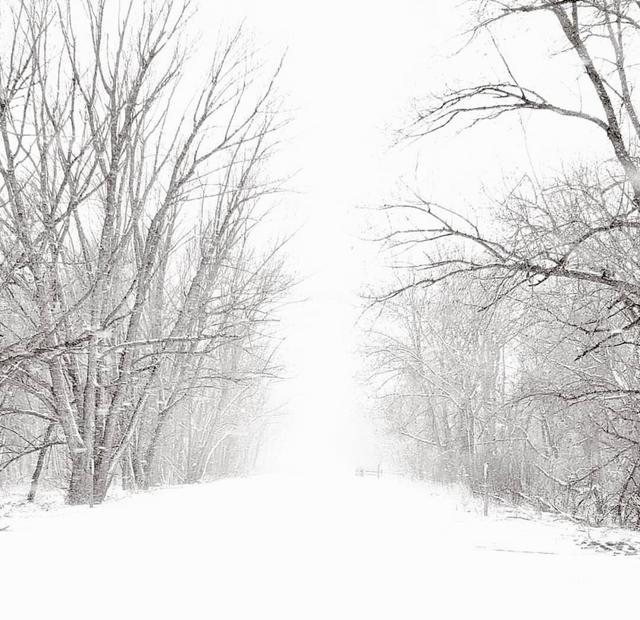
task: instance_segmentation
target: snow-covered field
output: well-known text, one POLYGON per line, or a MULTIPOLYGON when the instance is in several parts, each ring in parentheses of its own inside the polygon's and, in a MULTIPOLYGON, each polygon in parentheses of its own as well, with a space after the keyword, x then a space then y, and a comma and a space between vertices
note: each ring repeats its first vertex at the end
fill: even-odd
POLYGON ((0 533, 0 619, 119 619, 313 619, 510 618, 637 618, 640 614, 637 598, 640 556, 621 556, 581 549, 576 542, 588 535, 582 528, 549 520, 517 518, 503 511, 483 519, 475 503, 454 492, 402 481, 352 478, 305 478, 265 476, 158 491, 120 499, 95 508, 64 508, 38 513, 16 513, 9 519, 10 529, 0 533))

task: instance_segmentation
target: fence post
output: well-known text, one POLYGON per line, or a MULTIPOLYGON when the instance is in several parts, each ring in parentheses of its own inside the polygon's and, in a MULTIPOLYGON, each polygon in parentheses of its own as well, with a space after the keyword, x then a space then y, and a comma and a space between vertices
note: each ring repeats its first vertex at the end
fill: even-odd
POLYGON ((488 472, 488 464, 486 461, 484 464, 484 470, 483 474, 484 482, 484 487, 483 491, 484 495, 484 500, 483 513, 486 518, 488 516, 489 504, 489 495, 488 472))

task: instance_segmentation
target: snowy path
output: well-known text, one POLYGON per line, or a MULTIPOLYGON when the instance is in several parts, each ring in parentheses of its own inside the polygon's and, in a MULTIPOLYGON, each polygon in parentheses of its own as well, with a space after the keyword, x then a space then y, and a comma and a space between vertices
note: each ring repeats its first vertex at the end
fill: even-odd
POLYGON ((350 478, 323 481, 270 477, 259 477, 162 491, 115 501, 96 508, 68 508, 38 516, 13 518, 10 531, 0 533, 0 618, 9 620, 102 618, 119 619, 315 619, 510 618, 591 618, 640 616, 637 600, 640 559, 579 550, 572 542, 570 526, 510 519, 486 519, 464 509, 460 501, 417 484, 350 478))

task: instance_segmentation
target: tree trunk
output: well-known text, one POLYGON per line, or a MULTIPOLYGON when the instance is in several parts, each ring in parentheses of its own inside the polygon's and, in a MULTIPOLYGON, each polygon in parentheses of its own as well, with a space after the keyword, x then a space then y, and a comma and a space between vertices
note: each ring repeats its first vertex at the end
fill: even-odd
POLYGON ((67 503, 73 505, 93 505, 95 500, 99 502, 104 499, 104 495, 95 493, 95 486, 93 466, 93 458, 85 452, 71 455, 71 474, 67 496, 67 503))
POLYGON ((47 453, 50 446, 48 445, 56 423, 50 423, 47 428, 44 438, 43 444, 44 444, 43 448, 39 451, 37 462, 33 474, 29 492, 27 498, 27 502, 34 502, 36 497, 37 492, 41 475, 44 468, 47 453))

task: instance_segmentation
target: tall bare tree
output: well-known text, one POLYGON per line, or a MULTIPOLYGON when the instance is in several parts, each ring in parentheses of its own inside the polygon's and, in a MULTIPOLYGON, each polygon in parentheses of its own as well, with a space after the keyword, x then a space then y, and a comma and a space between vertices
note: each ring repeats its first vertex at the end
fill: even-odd
POLYGON ((180 396, 179 385, 223 343, 237 338, 235 321, 242 320, 233 304, 249 303, 235 292, 218 307, 219 318, 202 317, 215 301, 225 275, 264 209, 261 199, 276 189, 260 171, 272 148, 279 121, 275 111, 274 82, 279 69, 265 70, 239 31, 218 45, 205 76, 189 99, 183 93, 188 59, 185 37, 193 8, 190 0, 143 3, 88 0, 80 4, 43 0, 11 2, 2 10, 12 22, 12 35, 0 58, 0 90, 1 260, 7 280, 0 293, 6 311, 0 365, 4 388, 16 413, 33 415, 48 424, 40 449, 63 440, 69 451, 71 467, 68 500, 73 503, 102 501, 142 422, 151 416, 159 429, 180 396), (182 239, 199 219, 198 247, 178 287, 175 282, 183 255, 182 239))

